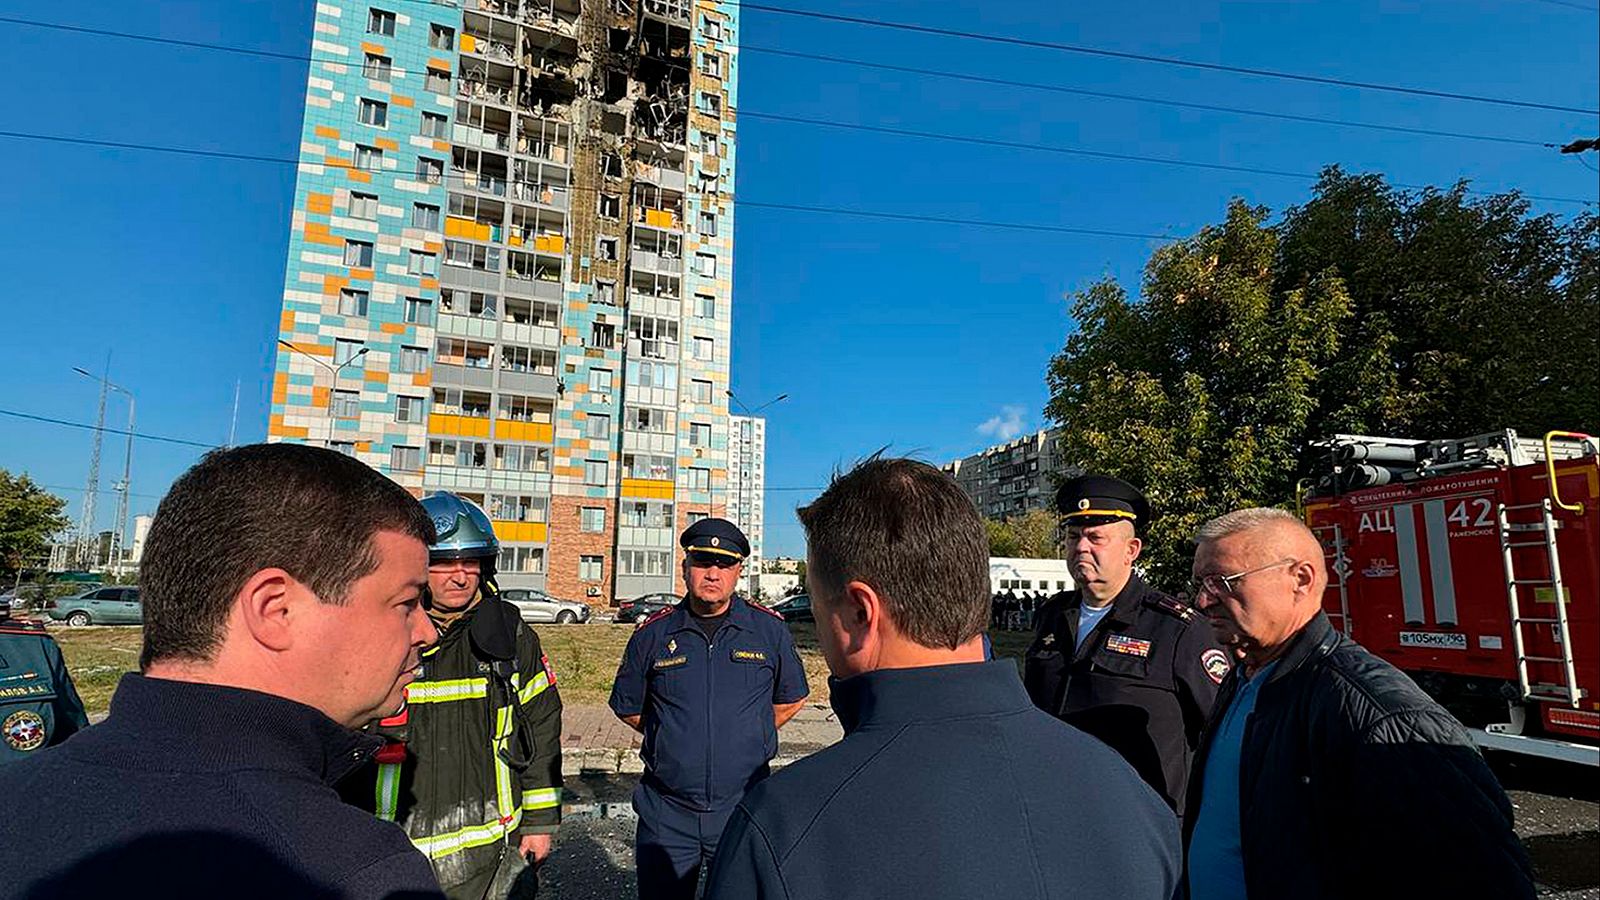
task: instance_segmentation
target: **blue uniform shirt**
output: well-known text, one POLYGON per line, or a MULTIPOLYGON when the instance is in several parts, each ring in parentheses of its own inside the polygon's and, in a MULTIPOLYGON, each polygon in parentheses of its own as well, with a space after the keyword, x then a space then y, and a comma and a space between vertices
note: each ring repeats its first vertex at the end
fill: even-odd
POLYGON ((0 764, 30 757, 43 748, 57 744, 89 724, 84 708, 68 673, 59 647, 41 626, 10 619, 0 622, 0 764))
POLYGON ((1190 842, 1188 863, 1190 900, 1244 900, 1247 896, 1242 855, 1240 823, 1240 778, 1241 750, 1246 728, 1261 686, 1275 665, 1275 661, 1267 665, 1241 684, 1212 741, 1204 774, 1200 810, 1190 842))
POLYGON ((618 716, 641 716, 644 735, 641 751, 648 781, 664 793, 692 807, 709 811, 736 803, 748 786, 765 777, 778 745, 773 705, 797 702, 810 693, 805 674, 786 623, 779 616, 735 596, 712 643, 688 614, 687 601, 650 619, 631 637, 620 664, 609 705, 618 716))

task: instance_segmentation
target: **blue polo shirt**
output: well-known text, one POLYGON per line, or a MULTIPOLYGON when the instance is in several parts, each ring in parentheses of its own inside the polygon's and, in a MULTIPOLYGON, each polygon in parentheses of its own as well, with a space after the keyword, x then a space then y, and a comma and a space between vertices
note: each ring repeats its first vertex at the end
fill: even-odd
POLYGON ((1211 742, 1205 768, 1200 809, 1189 845, 1189 900, 1246 900, 1247 895, 1241 845, 1240 784, 1241 748, 1247 724, 1257 699, 1259 690, 1275 666, 1273 661, 1241 683, 1211 742))
POLYGON ((773 706, 804 700, 810 690, 788 626, 780 616, 735 597, 714 637, 709 638, 689 614, 687 601, 646 621, 630 638, 614 683, 609 706, 619 716, 642 716, 643 738, 640 754, 652 786, 688 807, 709 811, 728 807, 737 802, 748 787, 766 776, 778 744, 773 706))

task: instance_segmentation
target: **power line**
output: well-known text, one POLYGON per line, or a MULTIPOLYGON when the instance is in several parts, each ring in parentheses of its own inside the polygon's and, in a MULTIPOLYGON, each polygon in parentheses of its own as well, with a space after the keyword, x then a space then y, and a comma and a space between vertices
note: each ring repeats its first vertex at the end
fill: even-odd
MULTIPOLYGON (((38 422, 94 431, 94 425, 4 409, 0 409, 0 414, 38 422)), ((136 438, 197 447, 204 449, 219 449, 220 445, 136 432, 136 438)), ((763 487, 764 491, 790 492, 795 491, 824 491, 824 486, 783 486, 779 487, 763 487)), ((552 484, 573 485, 588 485, 585 480, 574 478, 564 478, 553 476, 549 479, 552 484)), ((45 489, 85 492, 87 488, 40 484, 45 489)), ((163 495, 133 493, 132 496, 160 499, 163 495)), ((127 431, 106 427, 103 431, 127 435, 127 431)), ((111 489, 101 489, 97 493, 121 493, 111 489)))
POLYGON ((1574 2, 1570 2, 1570 0, 1539 0, 1539 2, 1544 2, 1553 5, 1561 6, 1591 13, 1600 13, 1600 7, 1574 2))
MULTIPOLYGON (((22 419, 93 431, 97 430, 95 425, 71 421, 6 409, 0 409, 0 414, 22 419)), ((163 436, 140 432, 135 432, 131 435, 137 439, 210 449, 215 449, 218 445, 178 438, 163 436)), ((127 430, 108 427, 98 429, 105 432, 120 435, 130 435, 127 430)))
MULTIPOLYGON (((764 54, 904 73, 1067 94, 1308 123, 1438 137, 1548 148, 1555 145, 1537 140, 1337 119, 1078 88, 869 61, 746 44, 739 44, 739 52, 764 54)), ((360 61, 315 55, 302 55, 197 41, 172 39, 149 35, 1 16, 0 22, 60 31, 284 60, 347 66, 362 65, 360 61)), ((425 73, 390 66, 390 78, 412 78, 425 73)), ((669 66, 686 69, 688 65, 667 60, 659 60, 669 66)), ((740 110, 739 115, 751 115, 750 110, 740 110)))
MULTIPOLYGON (((1159 240, 1172 240, 1173 235, 1106 230, 1081 227, 957 218, 822 206, 810 206, 755 200, 735 199, 736 206, 891 220, 963 225, 1053 233, 1159 240)), ((242 154, 186 148, 6 131, 0 131, 0 136, 117 149, 170 153, 240 161, 253 161, 291 165, 328 165, 319 162, 251 154, 242 154)), ((582 192, 577 187, 570 187, 572 192, 582 192)), ((449 177, 465 177, 452 173, 449 177)), ((596 192, 600 189, 585 189, 596 192)))
MULTIPOLYGON (((1225 164, 1146 156, 928 132, 760 113, 743 113, 754 118, 913 137, 1118 160, 1314 180, 1321 176, 1314 174, 1225 164)), ((261 162, 280 165, 335 166, 312 158, 294 158, 139 143, 0 130, 0 137, 62 143, 103 148, 177 154, 236 161, 261 162)), ((1042 225, 924 218, 925 221, 989 226, 1014 229, 1164 239, 1169 236, 1110 232, 1042 225)), ((868 211, 823 207, 794 207, 787 204, 736 198, 735 203, 746 207, 784 209, 857 216, 916 220, 920 217, 873 213, 868 211)), ((1530 200, 1594 205, 1595 201, 1584 198, 1523 194, 1530 200)), ((339 163, 336 167, 378 174, 401 175, 398 170, 339 163)), ((568 184, 562 188, 571 193, 604 193, 603 188, 587 188, 568 184)), ((467 184, 471 175, 450 171, 438 177, 467 184)), ((1397 187, 1420 190, 1429 186, 1395 183, 1397 187)), ((1492 196, 1493 191, 1470 189, 1468 193, 1492 196)), ((531 185, 535 182, 523 181, 515 183, 531 185)))
MULTIPOLYGON (((1007 140, 905 129, 748 111, 740 111, 741 118, 754 118, 820 127, 860 131, 915 138, 1107 159, 1291 178, 1316 181, 1320 178, 1319 174, 1163 157, 1156 157, 1064 146, 1011 141, 1007 140)), ((1523 195, 1531 199, 1552 202, 1586 203, 1593 202, 1583 199, 1533 195, 1523 195)), ((1395 187, 1414 190, 1427 189, 1427 185, 1392 182, 1395 187)), ((1493 191, 1469 190, 1473 194, 1493 194, 1493 191)))
POLYGON ((1600 116, 1600 110, 1545 103, 1330 77, 1268 69, 1213 63, 1088 46, 945 28, 769 5, 741 0, 740 11, 752 10, 812 19, 922 34, 1041 49, 1124 60, 1301 82, 1521 108, 1577 113, 1600 116))
MULTIPOLYGON (((967 81, 977 83, 1150 104, 1325 125, 1547 148, 1555 144, 1536 140, 1354 121, 1176 100, 1172 99, 1084 89, 1051 84, 1014 80, 934 69, 884 63, 752 45, 740 44, 740 53, 751 52, 833 63, 843 65, 967 81)), ((740 109, 739 115, 749 115, 748 110, 740 109)))

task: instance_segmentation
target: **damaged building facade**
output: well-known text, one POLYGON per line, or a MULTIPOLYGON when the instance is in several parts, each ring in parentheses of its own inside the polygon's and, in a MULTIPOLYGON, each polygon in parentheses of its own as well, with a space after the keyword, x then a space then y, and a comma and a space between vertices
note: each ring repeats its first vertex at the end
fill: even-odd
POLYGON ((1081 469, 1067 462, 1061 451, 1061 430, 1057 428, 1041 431, 990 447, 962 459, 949 462, 940 468, 954 478, 986 518, 1001 520, 1039 509, 1053 510, 1058 481, 1081 474, 1081 469))
POLYGON ((594 603, 676 589, 677 532, 697 518, 723 514, 726 503, 738 6, 709 0, 466 0, 443 2, 322 0, 316 13, 268 438, 315 443, 355 455, 413 491, 454 490, 484 505, 502 542, 500 583, 594 603))

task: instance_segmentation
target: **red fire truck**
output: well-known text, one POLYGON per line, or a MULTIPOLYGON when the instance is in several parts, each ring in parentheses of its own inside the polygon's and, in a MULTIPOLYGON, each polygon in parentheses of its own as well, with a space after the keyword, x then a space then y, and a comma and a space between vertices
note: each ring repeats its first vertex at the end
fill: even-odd
POLYGON ((1600 439, 1571 432, 1552 432, 1539 441, 1506 430, 1461 440, 1412 440, 1340 434, 1319 446, 1327 451, 1327 470, 1317 482, 1305 485, 1304 518, 1323 543, 1330 569, 1324 608, 1336 626, 1371 651, 1406 672, 1471 727, 1482 747, 1600 766, 1600 439))

